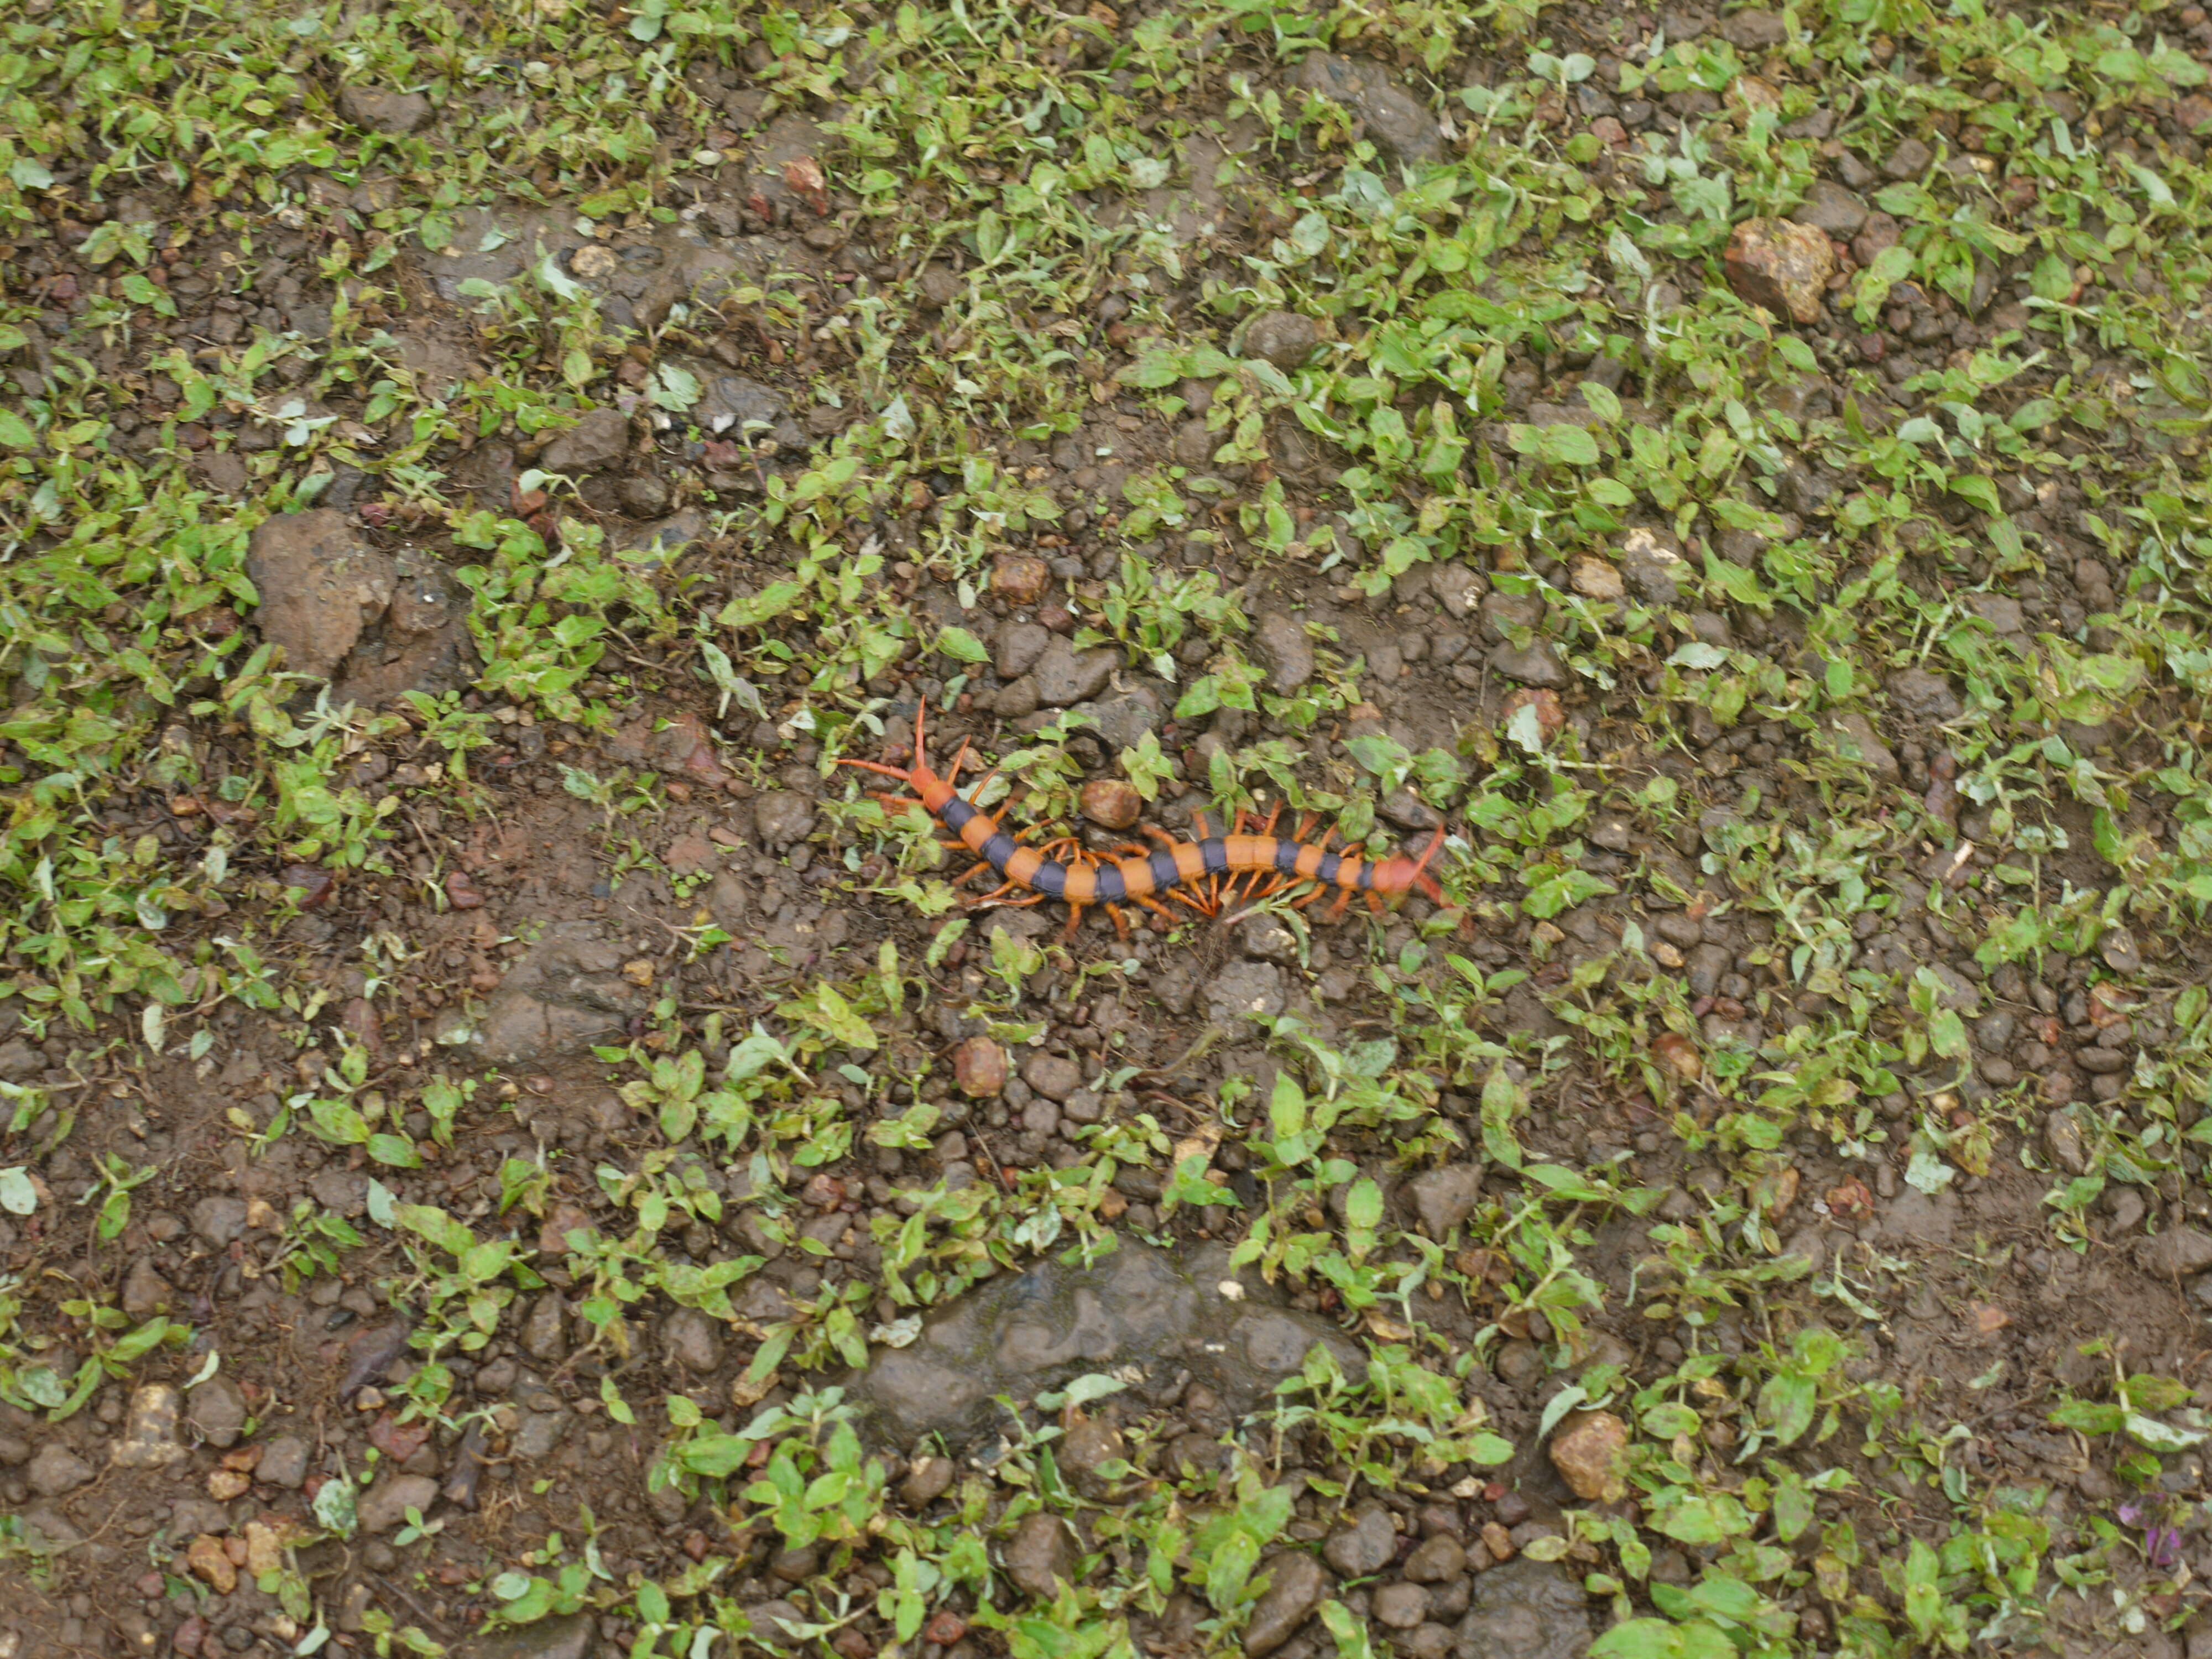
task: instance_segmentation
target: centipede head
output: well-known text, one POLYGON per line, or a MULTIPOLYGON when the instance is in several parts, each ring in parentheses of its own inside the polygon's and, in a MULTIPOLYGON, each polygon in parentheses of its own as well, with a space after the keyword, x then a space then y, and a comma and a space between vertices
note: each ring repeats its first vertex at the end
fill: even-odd
POLYGON ((1382 861, 1374 870, 1372 882, 1374 891, 1385 894, 1400 894, 1418 890, 1439 905, 1445 902, 1438 882, 1427 872, 1427 866, 1443 844, 1444 830, 1440 826, 1418 860, 1409 860, 1401 856, 1382 861))

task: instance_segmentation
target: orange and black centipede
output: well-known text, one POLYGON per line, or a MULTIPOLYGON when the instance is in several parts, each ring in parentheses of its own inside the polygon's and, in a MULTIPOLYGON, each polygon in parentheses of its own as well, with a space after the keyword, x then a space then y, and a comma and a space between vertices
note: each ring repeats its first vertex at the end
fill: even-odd
POLYGON ((1401 855, 1370 861, 1353 848, 1333 853, 1325 846, 1263 834, 1206 835, 1204 819, 1197 820, 1202 839, 1185 842, 1147 825, 1157 848, 1128 848, 1129 856, 1109 860, 1079 854, 1061 861, 1048 855, 1069 842, 1045 849, 1024 846, 991 816, 957 793, 956 781, 966 753, 965 744, 943 778, 926 764, 922 714, 916 713, 913 767, 907 769, 849 758, 839 763, 890 776, 911 787, 922 806, 981 861, 962 881, 988 869, 1001 878, 1002 885, 982 902, 1022 889, 1034 895, 1021 904, 1058 897, 1071 906, 1071 932, 1087 908, 1098 905, 1126 933, 1120 903, 1133 902, 1172 918, 1160 897, 1169 893, 1185 899, 1208 882, 1233 881, 1240 876, 1267 878, 1283 885, 1311 884, 1304 903, 1333 890, 1340 895, 1330 915, 1340 914, 1355 893, 1365 893, 1371 908, 1417 889, 1440 903, 1443 894, 1426 867, 1444 841, 1442 827, 1417 860, 1401 855))

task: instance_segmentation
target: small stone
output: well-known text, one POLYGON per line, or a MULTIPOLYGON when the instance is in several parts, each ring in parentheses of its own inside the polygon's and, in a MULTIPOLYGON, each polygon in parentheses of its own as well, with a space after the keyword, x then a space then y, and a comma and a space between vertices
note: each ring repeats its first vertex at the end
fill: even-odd
POLYGON ((404 136, 416 131, 431 119, 434 111, 429 100, 421 94, 392 92, 349 84, 339 90, 339 111, 352 125, 389 136, 404 136))
POLYGON ((773 1648, 797 1647, 802 1639, 796 1631, 811 1621, 789 1601, 772 1600, 743 1608, 751 1641, 773 1648))
POLYGON ((1406 1183, 1421 1233, 1432 1242, 1442 1243, 1453 1230, 1465 1222, 1474 1212, 1480 1200, 1484 1167, 1480 1163, 1461 1163, 1423 1171, 1406 1183))
POLYGON ((1490 661, 1494 671, 1504 677, 1528 685, 1554 689, 1569 685, 1572 678, 1549 641, 1538 641, 1523 648, 1502 644, 1492 651, 1490 661))
POLYGON ((25 1469, 26 1476, 34 1493, 50 1498, 62 1497, 94 1480, 96 1472, 89 1463, 58 1441, 49 1440, 34 1453, 25 1469))
POLYGON ((1055 1054, 1038 1054, 1031 1056, 1021 1069, 1024 1081, 1039 1094, 1055 1103, 1065 1100, 1082 1085, 1081 1070, 1073 1060, 1055 1054))
POLYGON ((1430 1592, 1420 1584, 1401 1582, 1381 1587, 1374 1592, 1370 1606, 1376 1621, 1391 1629, 1407 1630, 1425 1621, 1431 1603, 1430 1592))
POLYGON ((1847 763, 1868 767, 1881 781, 1894 783, 1901 779, 1901 768, 1893 752, 1884 744, 1863 714, 1854 712, 1830 714, 1826 746, 1847 763))
POLYGON ((1048 647, 1053 636, 1039 623, 1011 621, 1000 626, 994 638, 994 668, 1001 679, 1011 683, 1030 672, 1048 647))
POLYGON ((142 1256, 133 1263, 119 1291, 122 1310, 134 1320, 143 1321, 168 1310, 174 1291, 149 1258, 142 1256))
POLYGON ((2042 1143, 2046 1154, 2055 1164, 2069 1175, 2077 1176, 2087 1173, 2087 1156, 2081 1130, 2074 1119, 2063 1112, 2054 1111, 2045 1115, 2042 1129, 2042 1143))
POLYGON ((670 1315, 663 1328, 664 1348, 672 1364, 695 1375, 706 1375, 718 1369, 723 1359, 723 1345, 720 1333, 714 1321, 698 1309, 681 1308, 670 1315))
POLYGON ((394 1531, 404 1522, 410 1508, 427 1516, 438 1499, 438 1481, 428 1476, 388 1474, 380 1478, 358 1501, 357 1517, 361 1531, 372 1535, 394 1531))
POLYGON ((362 540, 344 515, 329 508, 270 517, 252 531, 246 570, 260 599, 255 619, 264 638, 283 648, 286 668, 315 677, 328 678, 350 653, 363 631, 392 601, 397 568, 390 556, 362 540))
POLYGON ((988 1036, 976 1036, 964 1040, 953 1050, 952 1061, 956 1085, 967 1096, 976 1100, 997 1096, 1005 1089, 1009 1075, 1009 1062, 1005 1050, 988 1036))
POLYGON ((567 1309, 558 1292, 542 1294, 532 1304, 520 1334, 520 1346, 526 1357, 544 1364, 557 1364, 568 1356, 567 1309))
POLYGON ((671 502, 671 491, 666 482, 650 475, 641 475, 623 479, 617 491, 623 511, 633 518, 642 520, 655 519, 666 512, 671 502))
POLYGON ((993 567, 992 590, 1012 607, 1029 608, 1037 605, 1048 589, 1053 577, 1047 562, 1033 554, 1008 552, 1000 555, 993 567))
POLYGON ((1008 1578, 1024 1593, 1041 1600, 1054 1596, 1060 1583, 1073 1572, 1074 1548, 1066 1524, 1056 1516, 1038 1511, 1024 1518, 1003 1548, 1003 1562, 1008 1578))
POLYGON ((1093 823, 1111 830, 1126 830, 1135 823, 1142 813, 1143 798, 1133 786, 1121 779, 1101 778, 1086 782, 1080 792, 1079 808, 1084 817, 1093 823))
POLYGON ((1263 313, 1254 318, 1243 337, 1243 348, 1246 356, 1265 360, 1279 368, 1288 370, 1301 367, 1321 342, 1321 331, 1314 320, 1297 313, 1277 311, 1263 313))
POLYGON ((1269 669, 1268 689, 1278 695, 1287 696, 1310 681, 1316 671, 1316 651, 1303 623, 1278 611, 1264 614, 1255 629, 1254 645, 1269 669))
POLYGON ((1621 574, 1614 567, 1601 559, 1585 556, 1577 559, 1571 568, 1571 581, 1575 592, 1585 597, 1603 601, 1618 601, 1625 596, 1626 588, 1621 574))
POLYGON ((1923 668, 1913 667, 1894 676, 1888 683, 1889 694, 1901 712, 1911 717, 1938 724, 1954 719, 1962 712, 1962 705, 1947 679, 1923 668))
POLYGON ((297 1490, 304 1485, 310 1454, 309 1443, 298 1435, 283 1434, 267 1441, 255 1471, 256 1479, 265 1485, 286 1490, 297 1490))
POLYGON ((1553 1465, 1577 1495, 1590 1502, 1613 1503, 1626 1494, 1623 1462, 1628 1444, 1628 1430, 1620 1419, 1607 1412, 1573 1413, 1553 1438, 1548 1449, 1553 1465))
POLYGON ((251 1476, 242 1471, 218 1468, 209 1474, 207 1486, 210 1498, 216 1502, 228 1503, 245 1494, 252 1485, 251 1476))
POLYGON ((948 1458, 927 1455, 916 1458, 899 1488, 899 1499, 904 1507, 912 1510, 922 1510, 951 1488, 956 1472, 955 1464, 948 1458))
POLYGON ((1796 222, 1818 229, 1835 240, 1847 242, 1863 228, 1870 212, 1865 201, 1842 185, 1826 179, 1814 179, 1804 200, 1791 216, 1796 222))
POLYGON ((1723 257, 1729 286, 1747 302, 1802 324, 1814 323, 1823 315, 1825 284, 1835 268, 1834 250, 1826 234, 1811 226, 1761 216, 1736 226, 1723 257))
POLYGON ((220 1371, 189 1392, 186 1420, 204 1442, 220 1449, 233 1446, 240 1437, 250 1412, 241 1388, 225 1372, 220 1371))
POLYGON ((1402 1570, 1407 1579, 1418 1583, 1443 1583, 1458 1577, 1467 1565, 1467 1553, 1459 1540, 1447 1533, 1439 1533, 1426 1539, 1406 1560, 1402 1570))
POLYGON ((1923 174, 1934 161, 1933 152, 1924 142, 1914 137, 1907 137, 1894 149, 1881 169, 1885 176, 1893 180, 1916 179, 1923 174))
POLYGON ((1093 699, 1107 688, 1113 673, 1121 660, 1120 652, 1101 647, 1077 653, 1066 641, 1055 637, 1038 660, 1032 672, 1040 706, 1059 708, 1093 699))
POLYGON ((2138 1241, 2134 1250, 2136 1265, 2144 1272, 2160 1279, 2185 1278, 2212 1268, 2212 1235, 2190 1225, 2172 1226, 2153 1237, 2138 1241))
POLYGON ((1548 689, 1522 687, 1510 692, 1501 707, 1502 729, 1510 732, 1521 710, 1525 708, 1533 710, 1540 744, 1547 745, 1564 729, 1566 720, 1564 706, 1556 692, 1548 689))
POLYGON ((2108 967, 2119 975, 2131 975, 2140 972, 2143 965, 2142 957, 2131 933, 2123 927, 2107 929, 2100 943, 2100 952, 2108 967))
POLYGON ((1344 1577, 1352 1578, 1367 1577, 1380 1571, 1395 1556, 1397 1535, 1388 1510, 1375 1506, 1365 1510, 1355 1520, 1331 1534, 1323 1547, 1323 1555, 1329 1566, 1344 1577))
POLYGON ((110 1452, 111 1462, 118 1467, 150 1468, 167 1467, 189 1455, 179 1438, 182 1402, 178 1389, 165 1383, 145 1384, 132 1391, 123 1435, 110 1452))
POLYGON ((1328 1594, 1330 1579, 1319 1561, 1301 1551, 1276 1555, 1263 1564, 1268 1586, 1258 1600, 1243 1633, 1244 1650, 1253 1659, 1262 1659, 1288 1642, 1328 1594))
POLYGON ((210 1587, 217 1595, 228 1595, 236 1589, 238 1582, 237 1566, 229 1559, 223 1540, 203 1533, 193 1539, 186 1552, 186 1563, 191 1571, 210 1587))
POLYGON ((1248 916, 1236 925, 1237 945, 1244 956, 1253 960, 1288 965, 1298 960, 1299 947, 1297 937, 1276 917, 1262 913, 1248 916))
POLYGON ((242 1200, 228 1196, 212 1196, 198 1201, 191 1212, 193 1229, 199 1237, 213 1249, 221 1249, 242 1236, 246 1225, 246 1206, 242 1200))
POLYGON ((570 475, 591 474, 611 468, 621 461, 629 448, 629 420, 617 410, 602 408, 586 411, 575 426, 556 435, 546 447, 538 463, 545 471, 570 475))
POLYGON ((1745 52, 1763 53, 1787 44, 1790 34, 1784 19, 1775 12, 1748 10, 1735 13, 1722 21, 1719 33, 1731 44, 1745 52))
POLYGON ((1305 90, 1324 95, 1344 106, 1356 118, 1363 133, 1385 157, 1412 167, 1438 161, 1443 151, 1437 121, 1425 106, 1378 64, 1322 52, 1310 52, 1299 65, 1296 83, 1305 90))
POLYGON ((757 797, 753 802, 756 832, 760 841, 769 848, 782 848, 805 840, 813 830, 816 810, 813 802, 805 796, 791 791, 769 791, 757 797))

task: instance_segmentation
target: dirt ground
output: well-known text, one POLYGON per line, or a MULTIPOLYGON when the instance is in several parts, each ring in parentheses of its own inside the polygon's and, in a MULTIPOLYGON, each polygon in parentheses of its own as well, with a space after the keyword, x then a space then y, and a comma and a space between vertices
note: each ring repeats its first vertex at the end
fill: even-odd
POLYGON ((337 7, 326 22, 27 3, 11 52, 82 55, 70 78, 0 62, 21 120, 0 252, 7 910, 0 1043, 0 1657, 290 1652, 1007 1654, 1893 1655, 2205 1656, 2208 1360, 2205 666, 2204 11, 1957 14, 1893 4, 1655 15, 1559 7, 1093 6, 1083 17, 730 9, 337 7), (1066 928, 1064 904, 1001 905, 852 758, 909 766, 924 711, 927 758, 1065 860, 1258 823, 1432 862, 1440 887, 1372 909, 1251 881, 1066 928), (1291 1347, 1246 1366, 1177 1350, 1146 1297, 1220 1298, 1291 1347), (953 1353, 1012 1403, 951 1407, 882 1357, 953 1353))

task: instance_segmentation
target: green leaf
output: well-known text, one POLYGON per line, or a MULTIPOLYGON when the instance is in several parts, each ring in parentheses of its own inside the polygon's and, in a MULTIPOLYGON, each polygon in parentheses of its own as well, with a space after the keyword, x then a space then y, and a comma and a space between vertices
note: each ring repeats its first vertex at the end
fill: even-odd
POLYGON ((974 634, 963 628, 949 625, 942 630, 938 643, 939 652, 961 661, 981 664, 990 660, 990 652, 974 634))
POLYGON ((36 1210, 38 1203, 36 1189, 26 1168, 16 1166, 0 1170, 0 1209, 18 1216, 28 1216, 36 1210))
POLYGON ((1547 920, 1595 896, 1616 892, 1614 884, 1582 870, 1567 870, 1534 884, 1522 901, 1526 914, 1539 920, 1547 920))

